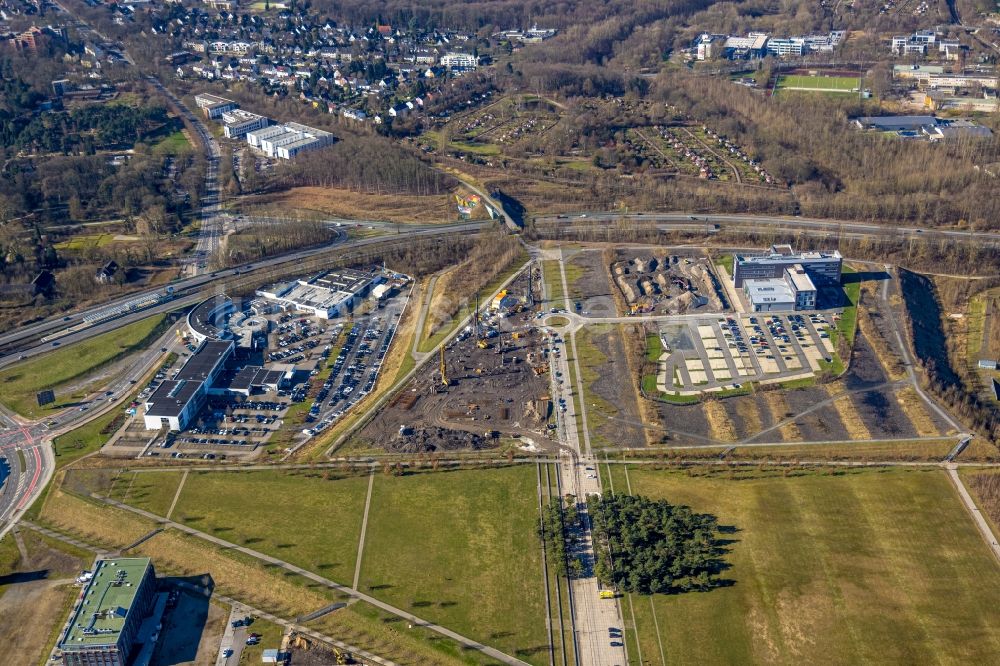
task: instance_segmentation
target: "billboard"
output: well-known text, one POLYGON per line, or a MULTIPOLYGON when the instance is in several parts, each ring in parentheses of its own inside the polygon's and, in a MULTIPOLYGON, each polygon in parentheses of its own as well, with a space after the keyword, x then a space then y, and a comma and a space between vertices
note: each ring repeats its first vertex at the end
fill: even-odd
POLYGON ((37 402, 39 407, 55 402, 55 398, 53 390, 45 390, 37 393, 36 396, 37 402))

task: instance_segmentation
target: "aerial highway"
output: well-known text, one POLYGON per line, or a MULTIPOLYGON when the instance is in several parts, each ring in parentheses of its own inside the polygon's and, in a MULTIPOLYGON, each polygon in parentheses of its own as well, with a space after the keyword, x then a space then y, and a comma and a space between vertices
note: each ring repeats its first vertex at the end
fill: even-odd
POLYGON ((826 237, 918 238, 980 244, 987 246, 1000 247, 1000 233, 965 230, 906 227, 860 222, 792 216, 689 213, 685 212, 655 213, 630 213, 617 211, 580 212, 535 217, 537 222, 582 225, 590 225, 626 219, 656 223, 662 230, 693 229, 696 224, 718 226, 719 231, 727 230, 760 232, 764 230, 781 231, 826 237))
POLYGON ((305 259, 351 249, 417 237, 469 233, 474 233, 487 226, 489 222, 461 222, 452 224, 400 228, 395 234, 350 240, 341 229, 331 243, 260 260, 251 263, 178 280, 145 292, 133 292, 126 296, 67 315, 52 318, 23 327, 0 336, 0 368, 57 346, 50 343, 38 344, 40 338, 58 331, 78 326, 84 323, 84 317, 125 302, 143 294, 161 291, 166 285, 174 288, 174 299, 153 307, 89 327, 58 339, 60 345, 76 342, 119 327, 153 314, 174 310, 197 302, 205 297, 206 290, 214 284, 239 275, 263 274, 268 269, 287 264, 294 265, 305 259))
MULTIPOLYGON (((56 467, 51 443, 55 435, 81 425, 127 397, 132 380, 137 381, 166 355, 158 350, 174 345, 176 338, 169 330, 145 352, 141 352, 125 375, 87 399, 36 421, 24 420, 0 411, 0 457, 6 458, 10 470, 0 487, 0 537, 40 495, 56 467)), ((176 298, 153 307, 77 331, 58 340, 60 346, 86 339, 156 313, 170 311, 192 305, 205 298, 204 287, 238 274, 262 273, 268 268, 290 263, 299 263, 305 258, 408 238, 477 232, 489 222, 463 222, 454 224, 402 229, 396 234, 350 240, 342 233, 333 245, 325 245, 259 261, 252 264, 174 282, 176 298)), ((0 337, 0 344, 5 345, 5 355, 0 358, 0 367, 53 350, 52 343, 40 343, 35 339, 39 334, 79 324, 87 312, 108 308, 108 303, 71 316, 52 319, 0 337), (26 336, 24 330, 34 331, 26 336)))

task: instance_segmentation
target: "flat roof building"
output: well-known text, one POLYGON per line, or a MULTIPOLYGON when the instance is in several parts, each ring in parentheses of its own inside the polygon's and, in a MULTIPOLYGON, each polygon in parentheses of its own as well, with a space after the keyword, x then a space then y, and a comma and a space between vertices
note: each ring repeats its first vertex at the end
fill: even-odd
POLYGON ((817 291, 810 277, 802 265, 796 264, 785 269, 780 277, 746 278, 743 282, 743 290, 752 312, 767 312, 816 309, 817 291))
POLYGON ((158 430, 164 427, 174 431, 184 430, 205 403, 210 390, 219 377, 226 362, 234 351, 234 343, 230 340, 206 340, 190 358, 172 379, 163 381, 144 403, 144 423, 147 430, 158 430))
POLYGON ((261 129, 269 126, 270 122, 269 118, 241 109, 233 109, 222 114, 222 118, 224 134, 227 138, 236 139, 244 137, 248 132, 261 129))
POLYGON ((333 143, 334 138, 331 133, 296 123, 286 123, 248 132, 246 134, 248 144, 258 149, 269 157, 283 159, 292 159, 299 153, 324 147, 333 143))
POLYGON ((269 288, 263 288, 257 291, 256 295, 275 302, 282 308, 304 312, 321 319, 329 319, 345 314, 353 309, 357 299, 367 294, 374 285, 383 282, 382 275, 351 269, 340 269, 293 282, 276 284, 269 288))
POLYGON ((150 558, 115 558, 98 561, 93 575, 73 611, 62 640, 58 645, 65 666, 125 666, 128 662, 142 622, 151 609, 155 593, 155 574, 150 558))
POLYGON ((753 312, 787 311, 795 310, 795 296, 793 291, 784 279, 778 278, 765 278, 763 279, 747 279, 743 285, 744 290, 753 312))
POLYGON ((826 252, 818 251, 796 252, 788 245, 773 245, 768 252, 757 255, 734 255, 734 264, 733 279, 735 287, 742 287, 745 279, 783 278, 785 270, 799 264, 816 286, 839 285, 843 261, 839 251, 826 252))
POLYGON ((200 93, 195 96, 195 101, 198 107, 202 109, 206 117, 210 119, 219 119, 225 113, 240 108, 237 102, 209 93, 200 93))

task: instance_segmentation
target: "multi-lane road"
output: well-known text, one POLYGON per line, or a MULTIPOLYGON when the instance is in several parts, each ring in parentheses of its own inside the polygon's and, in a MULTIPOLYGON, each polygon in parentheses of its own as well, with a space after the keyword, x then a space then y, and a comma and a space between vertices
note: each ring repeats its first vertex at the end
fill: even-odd
POLYGON ((200 226, 196 247, 185 267, 185 275, 196 276, 207 271, 208 263, 219 249, 224 224, 221 215, 221 206, 218 180, 221 151, 219 144, 206 125, 155 77, 147 76, 146 80, 163 96, 168 99, 189 126, 193 128, 204 150, 206 159, 205 192, 201 201, 200 226))
POLYGON ((55 467, 55 453, 52 446, 54 437, 104 413, 110 409, 119 409, 131 393, 132 387, 158 366, 177 343, 172 333, 168 331, 147 350, 135 357, 124 372, 107 385, 62 410, 35 421, 20 420, 5 413, 0 414, 0 457, 5 458, 10 468, 10 474, 0 488, 0 538, 12 526, 39 495, 50 479, 55 467))
POLYGON ((929 229, 827 219, 784 216, 689 213, 683 212, 661 213, 626 213, 611 211, 581 212, 552 216, 538 216, 535 221, 542 223, 571 224, 575 226, 591 226, 628 219, 638 222, 652 222, 665 231, 674 230, 717 230, 722 230, 759 232, 764 231, 785 232, 830 238, 916 238, 968 243, 1000 248, 1000 233, 950 229, 929 229))
MULTIPOLYGON (((107 407, 104 391, 111 390, 114 397, 124 397, 131 380, 140 378, 160 356, 159 349, 173 341, 173 334, 169 332, 143 353, 127 374, 115 386, 105 387, 99 395, 37 421, 21 420, 0 412, 0 456, 6 457, 11 470, 0 489, 0 535, 6 532, 27 506, 33 502, 47 483, 55 466, 50 441, 56 433, 70 429, 94 417, 98 405, 107 407)), ((271 268, 285 264, 296 265, 304 259, 326 254, 333 256, 356 248, 428 236, 476 233, 488 222, 463 222, 438 226, 402 229, 397 234, 350 240, 345 234, 340 234, 336 243, 259 261, 253 264, 184 279, 173 283, 177 297, 161 304, 126 316, 79 330, 58 339, 60 346, 81 341, 154 314, 191 306, 205 298, 205 289, 214 283, 234 276, 260 274, 271 268)), ((84 315, 110 307, 106 304, 65 317, 52 319, 0 336, 0 367, 53 350, 52 343, 39 343, 39 336, 82 324, 84 315)))

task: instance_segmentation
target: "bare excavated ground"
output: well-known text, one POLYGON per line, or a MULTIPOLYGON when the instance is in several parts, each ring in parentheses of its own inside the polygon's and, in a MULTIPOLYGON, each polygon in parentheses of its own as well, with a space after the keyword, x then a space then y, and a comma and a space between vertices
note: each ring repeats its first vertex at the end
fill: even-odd
POLYGON ((918 433, 910 420, 899 406, 892 390, 887 388, 868 391, 850 396, 856 409, 863 419, 873 439, 888 438, 915 437, 918 433))
POLYGON ((566 261, 567 279, 571 299, 580 305, 579 311, 595 317, 605 317, 616 316, 617 312, 607 267, 604 259, 605 251, 598 249, 587 249, 579 251, 566 261))
POLYGON ((665 431, 669 438, 666 444, 671 445, 702 445, 707 443, 704 438, 709 437, 709 425, 701 404, 683 405, 673 405, 659 402, 658 409, 660 417, 659 424, 665 431))
POLYGON ((862 332, 858 330, 856 334, 854 346, 849 367, 842 379, 849 390, 872 387, 888 381, 888 377, 882 367, 873 348, 862 332))
MULTIPOLYGON (((504 351, 501 355, 499 336, 490 338, 488 347, 480 350, 473 335, 450 344, 445 353, 446 373, 451 385, 442 386, 439 362, 431 361, 366 425, 352 438, 350 446, 411 453, 484 448, 497 445, 494 436, 521 436, 541 445, 546 438, 550 406, 549 374, 535 375, 532 366, 549 367, 540 351, 548 344, 540 330, 532 328, 515 341, 509 332, 503 334, 504 351)), ((516 323, 521 328, 530 325, 531 314, 508 317, 504 324, 516 323)))
POLYGON ((591 436, 593 446, 640 448, 647 444, 636 394, 625 353, 621 325, 600 325, 585 328, 577 334, 577 350, 580 355, 584 379, 591 436), (589 369, 581 351, 581 344, 588 344, 598 351, 603 358, 597 367, 589 369), (590 375, 594 381, 586 381, 590 375))
POLYGON ((0 642, 8 656, 20 657, 7 663, 40 663, 54 630, 67 620, 70 607, 78 592, 72 577, 91 565, 91 558, 73 555, 52 546, 34 532, 23 530, 20 537, 28 557, 19 559, 10 570, 0 572, 0 642))
POLYGON ((616 260, 610 268, 616 285, 628 304, 642 312, 661 314, 673 314, 693 312, 713 313, 723 311, 723 303, 720 297, 720 286, 713 272, 711 261, 706 257, 693 254, 669 254, 662 248, 629 248, 616 251, 616 260))

